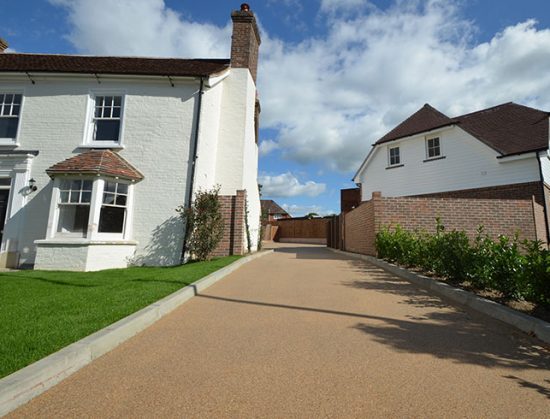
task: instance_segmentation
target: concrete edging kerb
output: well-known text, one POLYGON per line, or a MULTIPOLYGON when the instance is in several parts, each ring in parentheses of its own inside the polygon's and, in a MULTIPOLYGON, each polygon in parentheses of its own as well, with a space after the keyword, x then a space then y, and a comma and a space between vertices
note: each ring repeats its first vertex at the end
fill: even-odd
POLYGON ((406 269, 384 261, 372 256, 364 255, 328 248, 334 252, 342 254, 367 261, 391 273, 432 292, 461 305, 469 307, 488 316, 508 324, 526 333, 534 335, 539 339, 546 343, 550 343, 550 323, 514 310, 498 303, 481 297, 463 289, 455 288, 450 285, 422 275, 414 273, 406 269))
POLYGON ((142 331, 178 307, 203 290, 216 283, 248 262, 273 252, 273 250, 266 250, 242 258, 227 266, 217 271, 110 325, 6 377, 0 379, 0 416, 3 416, 37 396, 96 359, 142 331))

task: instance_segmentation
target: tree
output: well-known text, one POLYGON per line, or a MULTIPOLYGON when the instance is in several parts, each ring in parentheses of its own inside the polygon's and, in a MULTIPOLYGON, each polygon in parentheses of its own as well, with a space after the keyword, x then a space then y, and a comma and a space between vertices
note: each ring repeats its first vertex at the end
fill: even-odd
POLYGON ((317 213, 313 212, 309 213, 306 216, 307 219, 312 219, 316 217, 320 217, 319 216, 317 213))
POLYGON ((219 186, 209 190, 200 190, 196 192, 194 200, 190 208, 185 208, 181 206, 176 209, 182 218, 186 226, 186 244, 187 250, 191 253, 193 258, 200 261, 211 259, 211 254, 215 249, 223 237, 224 227, 224 223, 219 200, 219 186))

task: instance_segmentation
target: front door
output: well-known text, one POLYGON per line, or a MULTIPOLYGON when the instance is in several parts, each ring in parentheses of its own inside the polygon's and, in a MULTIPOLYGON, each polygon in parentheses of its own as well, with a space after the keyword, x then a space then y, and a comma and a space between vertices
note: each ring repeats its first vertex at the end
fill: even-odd
POLYGON ((9 194, 10 190, 8 189, 0 189, 0 244, 2 241, 3 235, 5 222, 9 199, 9 194))

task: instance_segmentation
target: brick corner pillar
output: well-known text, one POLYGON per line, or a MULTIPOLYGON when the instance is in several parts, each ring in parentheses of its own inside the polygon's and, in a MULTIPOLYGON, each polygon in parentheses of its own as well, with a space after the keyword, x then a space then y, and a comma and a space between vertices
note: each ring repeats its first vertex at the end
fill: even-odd
POLYGON ((258 65, 259 47, 261 43, 259 30, 254 13, 250 9, 249 4, 243 3, 239 11, 232 11, 231 16, 233 23, 233 28, 231 50, 231 67, 236 68, 248 68, 255 83, 256 83, 258 65))
POLYGON ((222 238, 216 249, 212 252, 212 256, 216 257, 233 255, 244 255, 246 248, 246 230, 245 222, 246 190, 238 190, 235 195, 219 195, 218 199, 220 203, 222 215, 224 222, 224 230, 222 238))

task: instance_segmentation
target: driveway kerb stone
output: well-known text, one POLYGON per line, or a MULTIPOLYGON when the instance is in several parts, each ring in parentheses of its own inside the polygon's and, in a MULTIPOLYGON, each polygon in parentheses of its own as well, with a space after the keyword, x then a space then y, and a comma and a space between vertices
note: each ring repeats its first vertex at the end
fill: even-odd
POLYGON ((334 252, 364 260, 421 287, 429 290, 458 304, 469 307, 488 316, 508 324, 524 332, 535 336, 542 341, 546 343, 550 343, 550 323, 544 321, 517 311, 459 288, 455 288, 450 285, 422 275, 417 274, 406 269, 384 261, 372 256, 364 255, 328 248, 334 252))
POLYGON ((273 250, 265 250, 240 259, 229 265, 213 273, 114 323, 6 377, 0 379, 0 416, 3 416, 47 390, 102 355, 108 352, 145 329, 193 297, 199 292, 219 281, 245 264, 253 260, 273 252, 273 250))

